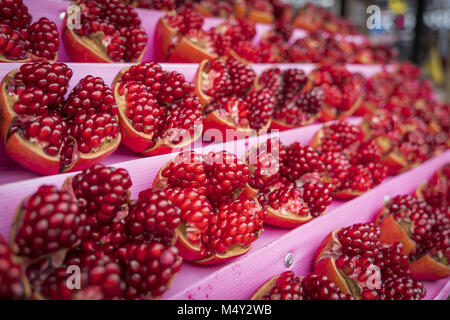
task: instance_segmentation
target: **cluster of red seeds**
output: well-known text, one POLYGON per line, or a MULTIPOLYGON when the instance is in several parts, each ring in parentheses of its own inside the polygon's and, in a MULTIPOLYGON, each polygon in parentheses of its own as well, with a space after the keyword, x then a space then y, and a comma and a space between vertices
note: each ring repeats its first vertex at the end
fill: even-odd
POLYGON ((28 60, 45 60, 52 61, 56 60, 57 52, 59 48, 59 35, 56 24, 50 21, 46 18, 41 18, 37 21, 31 24, 31 16, 22 0, 1 0, 0 5, 0 56, 9 61, 28 60))
POLYGON ((141 26, 141 21, 135 9, 119 0, 78 0, 74 3, 81 8, 81 25, 74 29, 75 33, 80 36, 96 38, 102 33, 103 36, 101 40, 110 59, 115 62, 124 61, 137 61, 140 57, 147 44, 147 36, 144 29, 141 26))
POLYGON ((134 130, 147 136, 148 140, 147 149, 151 148, 163 139, 170 143, 177 144, 191 137, 202 122, 201 105, 197 96, 193 94, 194 89, 193 84, 187 81, 181 73, 174 71, 170 72, 164 71, 160 65, 154 62, 147 62, 130 67, 121 77, 117 84, 119 95, 125 99, 125 121, 130 121, 134 130))
POLYGON ((119 125, 117 119, 118 108, 111 90, 102 79, 89 75, 82 79, 66 98, 65 97, 72 74, 72 70, 62 63, 37 62, 21 65, 18 71, 7 85, 7 90, 18 99, 11 107, 14 112, 19 115, 9 127, 6 139, 16 133, 31 143, 39 145, 43 152, 50 156, 59 158, 61 162, 61 170, 65 170, 78 161, 80 154, 101 153, 101 146, 119 137, 119 125))
POLYGON ((173 244, 174 230, 179 226, 181 209, 173 203, 165 191, 148 191, 137 200, 129 201, 129 191, 132 183, 127 170, 96 165, 68 179, 61 190, 53 186, 41 186, 36 193, 25 199, 18 212, 18 224, 13 226, 13 252, 9 251, 8 246, 0 240, 0 296, 7 298, 23 298, 27 293, 25 283, 29 280, 33 294, 51 299, 147 299, 160 296, 166 291, 172 278, 180 269, 182 260, 173 244), (68 269, 79 266, 81 273, 81 288, 73 289, 67 287, 68 269), (34 263, 26 267, 15 262, 16 255, 23 259, 28 259, 34 263))
POLYGON ((320 155, 320 159, 323 163, 325 168, 325 175, 327 180, 332 183, 337 194, 342 194, 341 197, 353 197, 349 194, 361 194, 380 184, 386 177, 389 169, 381 163, 381 151, 378 146, 373 140, 363 141, 363 135, 361 130, 358 126, 345 122, 340 121, 325 126, 317 136, 319 140, 315 148, 320 155))

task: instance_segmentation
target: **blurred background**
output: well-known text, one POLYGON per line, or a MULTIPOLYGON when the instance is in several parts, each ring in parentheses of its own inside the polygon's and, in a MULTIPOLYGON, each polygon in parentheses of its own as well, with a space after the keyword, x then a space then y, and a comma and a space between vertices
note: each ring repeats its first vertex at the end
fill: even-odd
POLYGON ((450 99, 450 0, 318 0, 314 1, 290 0, 283 1, 291 4, 296 8, 301 8, 309 2, 332 9, 338 15, 351 20, 360 33, 367 35, 374 43, 386 45, 397 50, 399 60, 410 60, 423 67, 424 72, 428 74, 438 86, 447 99, 450 99), (366 11, 371 4, 380 7, 381 19, 381 29, 368 30, 366 22, 369 15, 366 11))

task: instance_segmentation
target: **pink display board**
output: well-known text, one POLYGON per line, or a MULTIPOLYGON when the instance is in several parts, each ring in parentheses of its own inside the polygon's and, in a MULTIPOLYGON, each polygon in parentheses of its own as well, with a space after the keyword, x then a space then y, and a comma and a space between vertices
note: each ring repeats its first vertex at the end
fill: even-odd
MULTIPOLYGON (((24 3, 28 6, 29 10, 33 17, 33 21, 35 21, 42 17, 46 17, 60 26, 60 33, 61 35, 62 22, 66 11, 71 1, 55 0, 24 0, 24 3)), ((146 52, 143 58, 143 61, 154 60, 155 55, 153 43, 155 28, 158 20, 165 15, 165 12, 161 11, 142 9, 137 9, 138 14, 142 21, 142 25, 146 32, 149 38, 146 52)), ((266 24, 256 24, 257 33, 253 40, 254 43, 258 43, 262 36, 271 29, 271 26, 266 24)), ((206 18, 203 26, 205 30, 218 25, 225 20, 221 18, 206 18)), ((339 35, 344 41, 359 43, 367 41, 366 36, 345 36, 339 35)), ((71 61, 68 57, 63 45, 61 44, 59 51, 58 61, 67 62, 71 61)), ((308 33, 304 30, 296 28, 290 41, 292 42, 299 38, 302 38, 308 33)))

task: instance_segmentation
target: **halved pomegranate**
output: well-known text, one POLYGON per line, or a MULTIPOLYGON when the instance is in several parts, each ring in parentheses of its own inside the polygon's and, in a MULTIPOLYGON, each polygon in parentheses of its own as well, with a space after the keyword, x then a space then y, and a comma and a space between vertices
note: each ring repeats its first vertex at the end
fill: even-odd
POLYGON ((402 251, 410 256, 410 270, 414 278, 420 280, 436 280, 450 276, 449 258, 450 250, 449 242, 450 238, 449 232, 450 228, 450 212, 447 207, 438 208, 434 208, 427 204, 424 200, 416 198, 412 196, 398 196, 385 204, 375 219, 381 230, 381 241, 384 243, 403 242, 404 247, 402 251))
POLYGON ((233 4, 228 1, 220 0, 221 1, 207 0, 201 0, 196 6, 196 8, 203 16, 208 17, 214 17, 229 18, 233 13, 233 4))
POLYGON ((275 97, 276 103, 272 119, 271 129, 275 129, 283 131, 296 127, 303 126, 314 122, 320 111, 323 99, 322 90, 314 88, 308 91, 304 88, 307 81, 307 76, 302 70, 296 69, 287 69, 282 72, 277 68, 272 68, 264 71, 257 81, 255 87, 268 89, 272 91, 275 97))
POLYGON ((351 295, 343 293, 335 283, 330 280, 325 276, 321 276, 314 274, 310 274, 305 277, 299 276, 295 276, 294 272, 290 271, 285 272, 272 278, 262 285, 252 296, 249 300, 354 300, 351 295))
POLYGON ((245 161, 249 168, 251 173, 249 180, 246 186, 245 192, 246 196, 252 199, 256 197, 259 192, 266 188, 276 184, 279 180, 279 172, 282 158, 284 157, 285 149, 277 138, 273 138, 252 148, 245 157, 245 161))
POLYGON ((409 276, 407 269, 407 257, 403 255, 396 249, 397 244, 383 247, 380 240, 380 230, 374 223, 366 223, 340 229, 332 232, 322 241, 316 254, 314 272, 320 275, 325 275, 336 284, 343 293, 352 295, 355 299, 368 300, 421 300, 425 295, 425 290, 422 284, 415 281, 409 276), (404 263, 399 264, 400 260, 404 263))
POLYGON ((64 101, 64 96, 67 90, 69 81, 72 76, 72 70, 62 63, 40 63, 23 64, 19 70, 14 70, 7 74, 1 84, 1 94, 0 98, 1 112, 1 136, 5 144, 6 153, 15 161, 30 170, 47 175, 63 172, 80 170, 100 161, 112 153, 118 146, 121 138, 117 118, 117 107, 112 92, 102 79, 89 76, 82 79, 64 101))
POLYGON ((435 211, 435 216, 436 222, 431 232, 425 235, 421 242, 419 242, 417 247, 411 256, 410 270, 413 278, 420 280, 431 281, 445 278, 450 276, 450 211, 448 207, 443 207, 442 209, 435 211))
POLYGON ((14 255, 8 244, 2 236, 0 236, 0 262, 1 260, 0 269, 0 299, 5 300, 10 300, 25 299, 30 297, 31 293, 30 285, 23 271, 20 259, 14 255))
POLYGON ((164 17, 160 18, 156 26, 155 35, 156 59, 159 61, 182 62, 195 62, 199 63, 204 60, 210 60, 218 57, 214 44, 214 40, 211 35, 201 29, 204 19, 196 10, 186 8, 173 14, 169 14, 164 17))
POLYGON ((236 17, 239 18, 247 17, 251 21, 259 23, 271 24, 274 20, 274 16, 273 7, 271 2, 267 0, 252 0, 250 1, 236 1, 234 4, 234 12, 236 17))
POLYGON ((278 140, 273 139, 251 151, 247 157, 252 171, 246 190, 246 196, 254 199, 267 210, 267 216, 263 222, 279 227, 292 228, 303 224, 324 213, 332 200, 330 194, 331 190, 329 184, 321 182, 320 173, 323 167, 318 157, 311 148, 295 143, 288 147, 281 146, 278 140))
POLYGON ((432 229, 435 223, 435 219, 432 207, 428 205, 425 201, 411 196, 406 195, 402 196, 398 196, 387 202, 376 216, 375 220, 381 231, 381 242, 390 244, 391 243, 402 242, 404 246, 403 250, 404 254, 410 254, 422 240, 432 229))
POLYGON ((208 73, 203 72, 201 66, 197 74, 197 89, 205 102, 209 102, 204 107, 205 118, 204 125, 204 136, 215 140, 219 138, 225 141, 238 137, 245 137, 250 135, 255 132, 260 133, 267 131, 270 126, 275 100, 272 90, 264 88, 257 91, 250 92, 256 76, 254 71, 248 66, 236 60, 229 58, 224 62, 218 60, 214 60, 210 62, 206 62, 205 67, 213 64, 219 71, 210 69, 208 73), (220 137, 216 137, 219 132, 220 137))
POLYGON ((181 266, 182 260, 173 244, 176 240, 175 231, 180 222, 181 209, 171 201, 165 190, 145 191, 145 198, 129 201, 131 178, 125 169, 109 167, 97 164, 66 180, 61 190, 53 186, 43 185, 32 195, 24 199, 17 209, 10 237, 11 248, 14 258, 9 257, 10 253, 0 242, 0 278, 1 284, 0 295, 9 292, 11 298, 19 298, 30 297, 29 290, 20 281, 21 275, 17 262, 23 267, 32 290, 31 297, 39 299, 152 299, 160 297, 169 287, 181 266), (68 281, 72 273, 69 268, 79 267, 81 288, 71 288, 68 281), (3 272, 5 267, 9 267, 8 273, 3 272), (16 261, 15 256, 21 259, 16 261))
POLYGON ((195 77, 196 92, 201 101, 202 105, 206 105, 216 99, 226 96, 234 96, 243 97, 250 92, 256 77, 255 73, 251 67, 233 59, 230 58, 226 59, 203 60, 200 64, 195 77))
POLYGON ((299 28, 307 30, 313 32, 320 28, 322 24, 321 17, 317 12, 318 11, 318 7, 311 3, 308 3, 298 11, 296 16, 294 20, 294 25, 299 28))
POLYGON ((80 9, 79 13, 80 25, 73 26, 73 21, 74 17, 69 16, 64 19, 63 43, 72 61, 79 62, 140 62, 145 52, 148 37, 141 25, 141 21, 137 14, 136 10, 131 6, 123 3, 119 0, 75 0, 72 5, 77 5, 80 9))
MULTIPOLYGON (((175 231, 177 235, 177 245, 183 258, 187 260, 202 264, 218 263, 232 259, 245 253, 249 250, 253 241, 257 239, 262 230, 262 222, 266 213, 256 202, 246 199, 237 199, 240 193, 247 183, 250 173, 249 168, 232 154, 225 151, 217 153, 210 153, 206 155, 195 154, 194 152, 185 152, 180 154, 162 168, 155 180, 153 186, 154 190, 164 189, 172 202, 181 209, 181 224, 175 231)), ((147 191, 141 193, 140 199, 145 199, 147 191)))
POLYGON ((380 162, 381 157, 381 153, 376 143, 371 140, 362 143, 362 133, 359 127, 346 122, 336 122, 325 126, 316 133, 312 140, 311 144, 321 156, 321 159, 325 166, 324 180, 334 185, 333 197, 339 199, 351 199, 359 196, 381 183, 386 178, 388 169, 385 165, 380 162))
POLYGON ((56 25, 46 18, 40 18, 37 22, 31 23, 32 18, 28 11, 27 7, 22 0, 12 1, 14 0, 1 0, 0 5, 0 62, 19 62, 42 61, 48 61, 53 62, 57 60, 59 45, 59 34, 56 25))
POLYGON ((145 155, 156 155, 171 152, 175 149, 181 149, 187 146, 200 137, 203 127, 200 101, 198 97, 192 94, 194 90, 193 85, 185 80, 184 76, 176 71, 170 72, 164 71, 158 63, 148 62, 125 68, 119 72, 113 83, 114 95, 119 107, 119 121, 122 134, 122 141, 124 145, 135 152, 145 155))
POLYGON ((322 86, 324 97, 325 97, 321 115, 320 115, 319 119, 324 122, 337 119, 342 120, 353 114, 359 107, 362 101, 362 80, 359 75, 350 73, 344 66, 338 65, 329 65, 325 64, 314 70, 310 75, 309 87, 313 86, 322 86))

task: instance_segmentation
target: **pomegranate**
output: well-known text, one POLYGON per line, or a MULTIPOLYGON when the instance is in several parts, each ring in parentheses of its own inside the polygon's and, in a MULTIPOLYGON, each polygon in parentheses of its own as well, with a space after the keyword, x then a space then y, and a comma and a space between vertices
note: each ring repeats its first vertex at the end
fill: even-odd
POLYGON ((255 292, 251 298, 251 300, 353 300, 352 296, 344 293, 337 287, 335 283, 330 280, 325 276, 321 276, 314 274, 310 274, 305 277, 297 276, 291 271, 287 271, 279 275, 274 277, 265 283, 255 292))
POLYGON ((450 164, 446 164, 446 165, 436 172, 427 183, 420 185, 416 191, 416 196, 425 200, 429 204, 434 207, 439 208, 444 208, 450 205, 450 164))
MULTIPOLYGON (((247 165, 237 159, 233 154, 224 151, 217 153, 211 153, 204 155, 187 152, 181 153, 161 169, 154 183, 153 189, 164 189, 172 203, 181 209, 181 223, 175 230, 177 237, 177 245, 183 258, 198 263, 209 264, 222 262, 243 254, 247 252, 262 230, 262 223, 266 212, 254 201, 246 199, 236 199, 248 182, 250 171, 247 165)), ((145 191, 140 194, 140 199, 145 199, 150 191, 145 191)))
POLYGON ((320 176, 323 166, 317 155, 311 148, 295 143, 288 147, 282 146, 277 139, 272 139, 254 149, 245 157, 250 166, 252 173, 244 195, 256 200, 267 210, 267 216, 263 222, 276 226, 291 228, 306 223, 325 212, 327 207, 331 204, 332 199, 330 195, 330 184, 321 182, 320 176))
POLYGON ((294 69, 287 69, 282 72, 276 68, 264 70, 262 75, 257 79, 256 88, 264 88, 272 91, 276 99, 271 128, 281 130, 285 130, 309 124, 315 121, 320 111, 323 99, 322 91, 315 88, 306 92, 304 87, 307 82, 306 74, 302 70, 294 69))
POLYGON ((362 92, 362 85, 360 75, 350 73, 344 66, 336 65, 329 65, 325 64, 315 70, 311 73, 309 86, 319 86, 322 88, 325 99, 321 114, 319 118, 322 121, 328 121, 336 119, 341 120, 350 116, 358 109, 362 99, 361 90, 362 92))
POLYGON ((162 295, 169 287, 175 276, 181 268, 182 260, 178 253, 177 248, 157 242, 149 243, 129 243, 119 249, 118 254, 118 259, 124 267, 125 271, 124 279, 126 284, 125 295, 125 299, 143 299, 156 298, 162 295))
POLYGON ((22 0, 13 1, 11 0, 1 0, 0 5, 1 9, 0 14, 0 62, 18 62, 41 61, 49 61, 53 62, 57 60, 59 45, 59 34, 55 23, 50 21, 46 18, 40 18, 37 22, 31 23, 32 18, 28 11, 27 7, 22 0))
POLYGON ((64 20, 63 43, 72 61, 79 62, 140 62, 145 52, 148 37, 141 25, 141 21, 135 9, 129 5, 123 3, 119 0, 75 0, 72 5, 77 5, 80 9, 80 25, 72 26, 74 17, 69 16, 64 20))
POLYGON ((205 138, 214 139, 218 129, 222 135, 220 138, 228 140, 231 134, 240 137, 249 136, 253 131, 260 133, 267 131, 270 125, 275 102, 275 98, 271 90, 264 88, 250 92, 252 86, 255 79, 255 73, 250 67, 236 60, 231 59, 227 59, 225 63, 215 60, 210 62, 206 62, 206 66, 213 63, 216 65, 220 64, 221 72, 211 71, 206 75, 202 70, 201 66, 197 74, 197 88, 201 88, 200 96, 204 96, 204 101, 207 103, 204 109, 205 117, 204 125, 205 131, 205 138), (204 90, 217 97, 205 96, 204 90), (209 88, 212 84, 214 88, 209 88), (216 88, 220 88, 220 92, 216 88))
POLYGON ((116 76, 113 85, 114 94, 119 107, 119 121, 123 144, 133 151, 145 155, 156 155, 170 152, 175 149, 182 149, 200 137, 202 130, 202 121, 201 106, 199 98, 192 94, 194 89, 192 84, 186 81, 183 75, 175 71, 171 72, 165 72, 159 64, 152 62, 147 62, 125 68, 116 76))
POLYGON ((67 91, 69 81, 72 76, 72 70, 62 63, 53 63, 40 62, 21 65, 20 70, 14 70, 7 74, 1 84, 1 94, 0 99, 2 119, 0 123, 1 136, 5 144, 6 153, 15 161, 30 170, 47 175, 63 172, 81 170, 103 159, 113 152, 118 147, 121 138, 117 118, 117 107, 112 92, 101 79, 89 75, 82 79, 65 100, 64 96, 67 91))
POLYGON ((44 256, 53 256, 56 260, 60 251, 63 255, 68 250, 73 249, 80 245, 81 241, 86 234, 86 216, 79 209, 75 200, 68 192, 59 190, 53 186, 45 185, 38 188, 37 192, 23 200, 16 212, 14 219, 10 237, 11 246, 14 253, 31 263, 44 256))
POLYGON ((173 14, 169 14, 164 17, 160 18, 157 24, 155 32, 155 38, 156 58, 159 61, 182 62, 200 62, 203 60, 210 60, 217 57, 215 50, 213 41, 209 35, 201 29, 204 18, 196 11, 189 8, 185 8, 173 14))
POLYGON ((329 277, 343 293, 352 295, 355 299, 368 300, 389 300, 393 299, 414 300, 421 300, 425 295, 425 290, 422 284, 412 279, 408 272, 406 261, 407 257, 402 255, 396 244, 384 247, 381 244, 380 229, 372 223, 359 224, 333 231, 322 241, 316 254, 314 272, 329 277), (399 265, 399 261, 404 261, 399 265))
POLYGON ((196 8, 203 16, 208 17, 215 17, 228 18, 232 15, 233 11, 233 4, 228 1, 220 0, 219 1, 213 0, 201 0, 196 6, 196 8))
POLYGON ((381 240, 386 243, 402 242, 404 246, 403 250, 404 254, 409 254, 416 248, 417 244, 422 241, 426 234, 430 232, 436 222, 433 211, 433 208, 424 201, 413 196, 403 195, 394 198, 386 203, 375 218, 376 223, 380 226, 381 232, 381 240))
POLYGON ((381 161, 381 151, 374 140, 362 141, 363 135, 361 130, 358 126, 345 122, 339 121, 328 125, 326 125, 316 133, 312 140, 311 144, 319 154, 325 168, 323 176, 324 180, 332 184, 334 189, 332 194, 334 198, 343 199, 351 199, 357 197, 378 185, 387 177, 388 168, 381 161))
POLYGON ((10 248, 3 237, 0 235, 0 299, 4 300, 6 299, 11 300, 27 298, 30 294, 30 286, 25 276, 21 265, 17 258, 13 254, 10 248))
POLYGON ((196 92, 201 101, 202 105, 206 105, 216 99, 230 95, 242 97, 249 93, 256 77, 255 73, 251 67, 233 59, 230 58, 225 60, 218 59, 202 61, 199 67, 195 78, 196 92))
POLYGON ((277 138, 272 138, 263 143, 252 148, 245 157, 245 161, 251 172, 246 188, 245 193, 249 198, 253 198, 262 190, 277 183, 279 181, 280 161, 285 156, 285 149, 277 138))
POLYGON ((250 20, 254 22, 269 24, 273 23, 274 19, 274 9, 270 0, 250 0, 252 1, 244 0, 240 0, 235 2, 234 7, 234 12, 235 16, 239 18, 246 17, 250 20))

